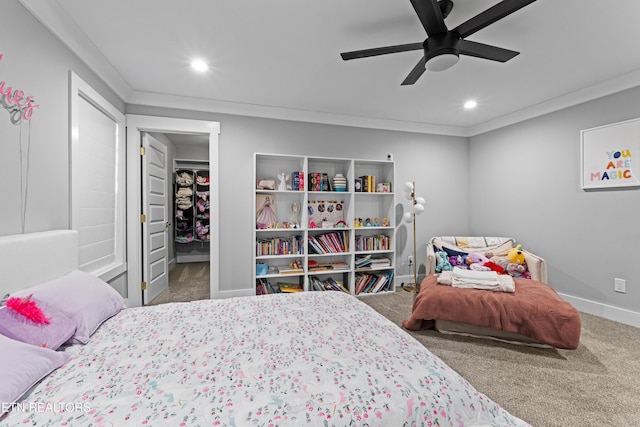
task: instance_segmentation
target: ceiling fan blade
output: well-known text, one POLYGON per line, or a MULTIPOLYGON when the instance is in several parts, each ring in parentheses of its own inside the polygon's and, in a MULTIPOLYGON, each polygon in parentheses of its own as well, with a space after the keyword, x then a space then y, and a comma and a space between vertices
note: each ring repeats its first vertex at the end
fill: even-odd
POLYGON ((359 58, 369 57, 374 56, 394 53, 408 51, 423 49, 423 43, 421 42, 419 43, 415 43, 391 46, 376 48, 362 50, 349 52, 345 52, 340 54, 343 60, 349 60, 359 58))
POLYGON ((413 85, 420 77, 425 71, 425 64, 426 60, 425 60, 424 55, 421 59, 411 71, 409 74, 401 84, 402 85, 413 85))
POLYGON ((410 0, 424 28, 429 36, 444 33, 448 31, 443 18, 442 12, 437 0, 410 0))
POLYGON ((459 34, 463 38, 464 38, 507 16, 520 9, 534 2, 536 0, 504 0, 499 3, 461 24, 453 30, 459 34))
POLYGON ((459 53, 470 56, 502 62, 506 62, 519 54, 518 52, 494 46, 476 42, 465 40, 460 40, 458 47, 459 53))

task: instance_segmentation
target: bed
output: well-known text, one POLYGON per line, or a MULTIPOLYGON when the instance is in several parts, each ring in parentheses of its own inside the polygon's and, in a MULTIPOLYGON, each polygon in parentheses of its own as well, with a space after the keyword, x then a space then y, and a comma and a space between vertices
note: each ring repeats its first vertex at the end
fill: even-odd
POLYGON ((441 284, 435 270, 435 254, 441 250, 449 254, 479 252, 501 257, 516 247, 514 239, 506 237, 462 237, 447 236, 431 238, 427 250, 428 274, 421 283, 420 290, 414 302, 411 317, 402 323, 407 330, 435 329, 443 333, 460 334, 493 339, 526 345, 567 349, 576 349, 579 345, 581 326, 579 313, 571 304, 563 300, 552 287, 547 284, 546 265, 544 259, 525 250, 521 250, 531 278, 512 277, 513 292, 504 292, 481 289, 460 288, 441 284))
POLYGON ((4 414, 0 418, 0 426, 166 426, 429 426, 527 426, 526 422, 514 416, 480 392, 407 333, 355 297, 339 292, 309 292, 175 303, 139 308, 125 308, 121 297, 108 284, 77 270, 74 250, 47 252, 53 239, 59 247, 74 248, 78 235, 69 230, 15 237, 0 237, 0 266, 5 279, 0 290, 20 299, 30 296, 61 330, 57 309, 74 322, 73 332, 58 349, 46 348, 0 335, 0 396, 4 414), (52 257, 59 259, 49 274, 30 267, 52 257), (21 266, 20 272, 10 272, 11 266, 21 266), (16 247, 30 248, 27 252, 16 251, 16 247), (13 279, 20 276, 19 287, 13 279))

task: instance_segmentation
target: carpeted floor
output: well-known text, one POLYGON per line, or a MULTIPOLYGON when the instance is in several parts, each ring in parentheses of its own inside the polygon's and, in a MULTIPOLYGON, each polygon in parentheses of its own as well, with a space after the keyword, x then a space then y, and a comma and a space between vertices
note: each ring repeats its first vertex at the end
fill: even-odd
POLYGON ((170 270, 169 277, 169 286, 147 305, 153 305, 170 302, 184 302, 210 298, 210 262, 201 262, 199 263, 183 263, 177 264, 170 270))
MULTIPOLYGON (((436 331, 408 332, 427 348, 468 380, 479 390, 502 405, 510 412, 537 427, 566 426, 640 426, 640 329, 581 312, 581 345, 575 350, 541 349, 464 336, 442 334, 436 331)), ((360 297, 361 300, 401 327, 402 320, 410 317, 414 294, 400 290, 393 294, 360 297)))

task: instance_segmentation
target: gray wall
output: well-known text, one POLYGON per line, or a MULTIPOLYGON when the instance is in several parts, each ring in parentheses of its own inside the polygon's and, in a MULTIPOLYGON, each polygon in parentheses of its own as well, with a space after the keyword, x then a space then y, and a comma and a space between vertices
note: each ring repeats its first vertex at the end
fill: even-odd
POLYGON ((525 248, 544 257, 548 263, 549 281, 557 291, 576 297, 633 311, 640 312, 640 263, 638 259, 640 198, 639 189, 585 191, 581 189, 580 130, 640 117, 640 88, 636 88, 471 138, 469 159, 470 165, 469 201, 471 230, 474 234, 509 235, 524 243, 525 248), (613 278, 621 278, 627 280, 627 294, 614 293, 613 278))
MULTIPOLYGON (((220 201, 220 290, 245 289, 252 279, 254 245, 252 232, 254 225, 253 199, 254 195, 253 170, 253 152, 384 160, 389 153, 393 154, 396 165, 396 183, 416 180, 417 193, 427 199, 427 212, 417 218, 418 250, 417 261, 424 267, 426 241, 435 234, 468 232, 467 197, 467 171, 468 143, 466 138, 427 135, 288 121, 196 112, 190 112, 129 105, 126 113, 217 121, 221 123, 219 142, 220 201)), ((401 263, 413 250, 413 228, 398 223, 398 275, 409 275, 409 269, 401 263)), ((397 199, 397 212, 408 205, 401 193, 397 199)), ((402 211, 395 216, 401 218, 402 211)))
POLYGON ((25 148, 23 158, 26 158, 26 145, 30 140, 30 146, 27 209, 25 225, 26 232, 69 228, 69 117, 68 110, 69 88, 69 71, 72 70, 120 110, 124 112, 124 102, 46 29, 16 0, 4 0, 2 4, 2 15, 6 18, 0 28, 1 52, 5 56, 0 62, 0 81, 6 82, 6 86, 24 90, 27 95, 34 95, 35 103, 41 105, 35 111, 31 120, 20 126, 10 124, 8 112, 0 108, 0 167, 3 177, 3 184, 0 190, 0 235, 21 233, 20 206, 20 140, 25 148))

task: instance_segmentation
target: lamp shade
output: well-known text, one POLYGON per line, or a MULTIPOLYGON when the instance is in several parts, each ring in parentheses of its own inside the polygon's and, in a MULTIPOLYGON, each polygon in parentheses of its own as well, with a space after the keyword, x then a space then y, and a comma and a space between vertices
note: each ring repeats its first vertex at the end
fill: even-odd
POLYGON ((410 193, 413 191, 413 183, 411 182, 405 182, 404 185, 404 191, 410 193))
POLYGON ((425 211, 423 210, 425 209, 423 205, 418 203, 413 206, 414 211, 416 214, 420 214, 425 211))
POLYGON ((423 205, 427 202, 426 201, 423 197, 416 197, 416 203, 423 205))
POLYGON ((410 212, 405 212, 403 216, 403 220, 408 223, 414 222, 413 221, 413 214, 410 212))

